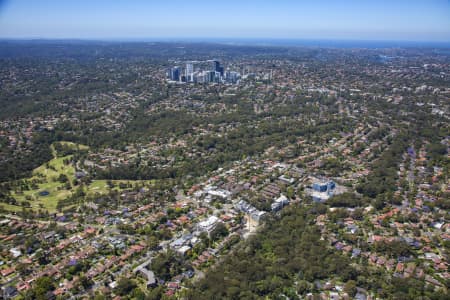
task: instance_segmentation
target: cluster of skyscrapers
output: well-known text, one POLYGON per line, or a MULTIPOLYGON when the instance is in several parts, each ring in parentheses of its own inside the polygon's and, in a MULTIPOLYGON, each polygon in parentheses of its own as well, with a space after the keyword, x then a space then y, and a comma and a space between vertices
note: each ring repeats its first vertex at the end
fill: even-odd
POLYGON ((239 82, 241 75, 237 72, 228 70, 224 71, 224 67, 217 60, 207 61, 206 65, 204 62, 198 64, 201 66, 195 66, 193 62, 187 62, 184 68, 177 66, 170 68, 167 73, 168 80, 179 82, 194 83, 229 83, 234 84, 239 82))

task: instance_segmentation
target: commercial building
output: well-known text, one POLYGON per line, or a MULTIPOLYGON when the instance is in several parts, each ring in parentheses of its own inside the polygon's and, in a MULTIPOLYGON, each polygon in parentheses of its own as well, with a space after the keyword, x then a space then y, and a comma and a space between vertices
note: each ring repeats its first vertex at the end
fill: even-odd
POLYGON ((335 193, 336 183, 331 180, 319 180, 321 181, 317 181, 312 184, 312 190, 311 195, 314 201, 319 202, 324 202, 334 195, 335 193))
POLYGON ((213 60, 212 63, 212 71, 216 72, 220 74, 220 76, 223 76, 224 72, 224 68, 221 66, 219 61, 215 60, 213 60))
POLYGON ((284 206, 288 205, 290 201, 289 200, 286 196, 282 195, 274 201, 271 205, 271 209, 273 212, 281 210, 284 206))
POLYGON ((187 63, 186 65, 185 74, 186 78, 186 82, 191 82, 193 81, 194 65, 193 63, 187 63))
POLYGON ((313 183, 313 190, 317 191, 318 192, 323 192, 332 191, 336 186, 334 182, 330 180, 331 181, 325 181, 317 182, 313 183))
POLYGON ((209 235, 215 228, 219 222, 219 218, 218 218, 215 216, 210 216, 209 218, 204 221, 198 223, 198 230, 202 232, 207 232, 208 234, 209 235))
POLYGON ((176 66, 169 69, 167 73, 167 78, 172 81, 175 81, 191 83, 198 83, 202 84, 211 83, 223 83, 234 84, 238 83, 241 77, 240 73, 233 71, 227 70, 227 72, 224 72, 224 68, 218 60, 214 60, 210 61, 202 62, 197 62, 197 69, 195 69, 193 62, 187 62, 183 71, 180 67, 176 66), (204 64, 207 62, 209 64, 204 64))
POLYGON ((173 81, 179 81, 180 79, 180 68, 177 66, 170 68, 168 74, 169 79, 173 81))

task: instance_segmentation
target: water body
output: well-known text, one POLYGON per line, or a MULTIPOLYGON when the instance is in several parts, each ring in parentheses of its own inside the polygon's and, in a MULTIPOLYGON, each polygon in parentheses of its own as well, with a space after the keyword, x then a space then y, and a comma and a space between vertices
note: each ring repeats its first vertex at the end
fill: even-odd
POLYGON ((450 41, 446 42, 432 41, 396 41, 390 40, 386 41, 378 40, 355 40, 311 39, 280 39, 240 38, 180 38, 172 37, 170 38, 149 38, 131 39, 127 38, 107 39, 0 39, 1 43, 9 42, 18 43, 50 44, 57 43, 73 44, 96 43, 101 42, 105 43, 112 42, 165 42, 188 43, 207 43, 232 45, 253 46, 303 47, 345 48, 367 48, 371 49, 382 48, 429 48, 440 49, 440 52, 446 53, 450 52, 450 41))
POLYGON ((270 39, 236 38, 164 38, 158 39, 149 39, 145 41, 177 42, 191 42, 198 43, 202 42, 213 43, 220 43, 232 45, 246 45, 269 46, 297 46, 320 47, 343 48, 426 48, 433 48, 450 49, 450 41, 446 42, 422 41, 396 41, 390 40, 386 41, 378 40, 343 40, 321 39, 270 39))
MULTIPOLYGON (((243 39, 241 40, 235 40, 234 43, 239 44, 249 44, 273 46, 300 46, 321 47, 344 48, 445 48, 450 48, 450 42, 431 42, 409 41, 374 41, 366 40, 368 41, 360 40, 318 40, 296 39, 269 39, 265 40, 253 39, 243 39)), ((233 39, 228 41, 221 41, 227 43, 233 43, 233 39)), ((220 43, 220 40, 215 41, 220 43)))

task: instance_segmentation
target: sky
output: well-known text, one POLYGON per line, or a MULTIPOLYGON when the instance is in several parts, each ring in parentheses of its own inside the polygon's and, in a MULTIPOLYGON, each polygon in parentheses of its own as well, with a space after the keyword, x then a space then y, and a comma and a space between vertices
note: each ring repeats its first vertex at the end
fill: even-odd
POLYGON ((363 40, 432 41, 450 42, 450 0, 272 0, 182 0, 0 0, 0 38, 95 39, 107 39, 228 38, 312 39, 363 40))

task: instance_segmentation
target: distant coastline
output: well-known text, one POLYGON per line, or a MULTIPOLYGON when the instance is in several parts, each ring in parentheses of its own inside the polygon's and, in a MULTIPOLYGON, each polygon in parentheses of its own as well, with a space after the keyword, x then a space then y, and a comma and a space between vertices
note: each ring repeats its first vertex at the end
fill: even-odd
POLYGON ((296 39, 256 38, 235 38, 237 39, 229 38, 222 38, 213 39, 215 38, 206 39, 194 38, 190 41, 200 41, 220 43, 240 45, 274 46, 297 46, 320 47, 345 48, 396 48, 413 47, 436 48, 450 48, 450 41, 447 42, 443 41, 406 41, 384 40, 361 40, 327 39, 296 39))
POLYGON ((408 41, 402 40, 398 41, 394 40, 365 40, 331 39, 288 39, 266 38, 210 38, 192 37, 194 38, 181 37, 133 38, 66 38, 53 39, 47 38, 0 38, 0 42, 21 42, 44 43, 52 43, 56 42, 69 43, 75 43, 110 42, 114 43, 117 42, 153 42, 176 43, 206 43, 221 44, 241 46, 251 46, 306 47, 344 48, 369 48, 373 49, 378 48, 450 48, 450 41, 408 41))

